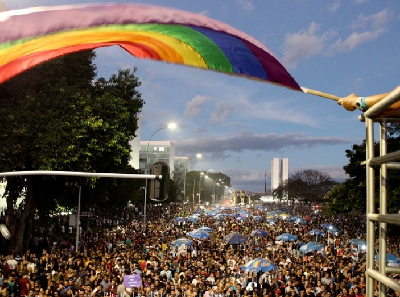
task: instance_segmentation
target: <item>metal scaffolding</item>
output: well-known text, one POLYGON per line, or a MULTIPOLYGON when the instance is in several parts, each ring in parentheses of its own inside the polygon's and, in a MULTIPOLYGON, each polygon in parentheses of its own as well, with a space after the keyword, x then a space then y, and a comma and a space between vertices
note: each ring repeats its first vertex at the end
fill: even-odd
POLYGON ((376 289, 379 293, 379 297, 383 297, 387 295, 388 287, 396 291, 400 291, 400 283, 390 277, 390 274, 400 274, 400 267, 393 267, 387 266, 387 224, 391 224, 400 225, 400 214, 388 214, 387 207, 388 203, 387 198, 387 170, 400 169, 400 162, 395 162, 400 160, 400 151, 387 153, 387 123, 394 122, 399 122, 399 118, 379 118, 379 113, 383 111, 396 102, 400 101, 400 90, 395 90, 381 101, 373 106, 360 117, 360 121, 365 121, 366 129, 366 206, 366 238, 367 244, 366 267, 366 296, 370 297, 374 296, 376 289), (374 123, 379 124, 380 131, 379 136, 379 156, 375 157, 374 144, 374 123), (379 198, 375 195, 375 175, 379 173, 379 198), (376 243, 378 243, 377 253, 379 256, 379 260, 375 262, 376 243), (379 212, 376 211, 375 203, 379 199, 379 212))

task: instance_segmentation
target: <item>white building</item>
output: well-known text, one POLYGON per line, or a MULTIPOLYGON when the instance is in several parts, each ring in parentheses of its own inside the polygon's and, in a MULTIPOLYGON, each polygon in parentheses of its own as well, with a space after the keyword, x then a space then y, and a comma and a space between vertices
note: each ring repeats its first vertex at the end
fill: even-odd
POLYGON ((271 191, 275 189, 279 186, 280 174, 280 165, 279 158, 275 157, 271 160, 271 191))
POLYGON ((141 144, 140 146, 141 132, 141 118, 139 115, 138 119, 137 126, 138 127, 136 131, 136 137, 129 142, 129 143, 131 147, 131 158, 129 162, 129 166, 130 164, 133 168, 138 169, 139 167, 139 156, 140 150, 141 144))
POLYGON ((288 179, 289 170, 288 169, 288 158, 284 158, 280 159, 281 158, 274 157, 271 161, 271 191, 272 191, 278 187, 281 183, 288 179))
POLYGON ((288 180, 289 176, 288 167, 288 158, 283 158, 281 159, 281 163, 280 180, 282 182, 288 180))
POLYGON ((175 144, 170 141, 140 141, 139 165, 139 169, 146 173, 150 173, 150 167, 157 162, 163 162, 167 164, 170 168, 170 173, 174 172, 175 165, 174 161, 175 155, 175 144), (145 170, 147 167, 147 171, 145 170))

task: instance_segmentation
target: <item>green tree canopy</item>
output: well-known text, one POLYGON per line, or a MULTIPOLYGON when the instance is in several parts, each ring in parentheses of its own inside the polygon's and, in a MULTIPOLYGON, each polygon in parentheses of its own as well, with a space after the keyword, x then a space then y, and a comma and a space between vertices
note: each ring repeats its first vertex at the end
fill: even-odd
MULTIPOLYGON (((134 137, 137 126, 137 116, 144 104, 140 93, 135 89, 141 84, 135 75, 136 69, 120 71, 109 79, 100 78, 96 80, 96 68, 93 62, 95 56, 92 50, 61 57, 27 71, 0 86, 0 122, 2 128, 0 134, 0 171, 41 170, 63 170, 97 172, 129 172, 128 162, 130 157, 129 140, 134 137)), ((43 215, 60 203, 68 203, 63 194, 65 179, 52 177, 27 177, 25 178, 7 178, 6 196, 7 200, 7 224, 14 238, 13 244, 20 250, 22 246, 24 230, 37 208, 43 215), (17 212, 13 207, 16 200, 21 195, 26 196, 21 209, 17 212), (15 224, 9 220, 16 220, 21 228, 16 229, 21 233, 16 234, 15 224)), ((95 179, 79 181, 94 188, 99 182, 95 179)), ((96 201, 107 196, 108 191, 102 191, 104 195, 89 200, 96 201)), ((116 181, 108 181, 115 185, 116 181)))
POLYGON ((306 169, 308 170, 299 171, 292 174, 287 181, 283 182, 278 188, 273 191, 273 195, 279 199, 283 199, 287 192, 288 199, 292 201, 296 199, 303 203, 308 204, 311 208, 311 204, 322 203, 323 199, 325 195, 336 183, 328 174, 320 171, 311 169, 306 169))
MULTIPOLYGON (((365 211, 366 207, 366 169, 363 163, 366 158, 366 143, 365 140, 360 144, 355 144, 349 149, 345 151, 349 162, 343 168, 350 178, 340 185, 332 189, 332 192, 328 193, 324 202, 330 206, 333 211, 338 212, 347 212, 352 210, 365 211)), ((400 208, 400 175, 398 171, 393 170, 389 170, 387 178, 387 186, 388 204, 389 212, 397 212, 400 208)), ((389 153, 400 149, 400 124, 389 124, 388 129, 387 148, 389 153)), ((376 197, 379 195, 379 179, 376 175, 375 183, 376 197)), ((375 155, 379 155, 379 143, 374 144, 375 155)))

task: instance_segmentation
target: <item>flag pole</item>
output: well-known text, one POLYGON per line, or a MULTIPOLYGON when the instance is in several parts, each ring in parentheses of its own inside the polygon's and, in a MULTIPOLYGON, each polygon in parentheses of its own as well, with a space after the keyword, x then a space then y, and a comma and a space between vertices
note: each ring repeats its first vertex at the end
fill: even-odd
POLYGON ((315 90, 310 89, 303 87, 301 87, 302 91, 307 94, 310 94, 325 98, 331 99, 337 101, 342 97, 340 97, 330 94, 326 93, 315 90))

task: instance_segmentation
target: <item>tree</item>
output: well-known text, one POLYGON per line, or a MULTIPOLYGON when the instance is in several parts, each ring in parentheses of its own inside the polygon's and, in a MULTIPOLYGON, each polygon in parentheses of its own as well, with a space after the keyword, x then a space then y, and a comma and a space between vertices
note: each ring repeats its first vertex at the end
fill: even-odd
POLYGON ((198 195, 200 190, 202 202, 212 202, 212 196, 215 190, 215 194, 218 199, 224 196, 225 190, 225 186, 231 187, 230 177, 220 172, 216 173, 208 173, 201 175, 202 171, 189 171, 186 176, 186 201, 198 203, 199 196, 198 195), (216 183, 220 183, 220 186, 216 186, 216 183))
MULTIPOLYGON (((365 140, 360 144, 354 144, 351 149, 346 150, 346 155, 349 160, 349 163, 343 167, 345 171, 349 176, 349 180, 346 180, 344 184, 340 187, 340 192, 345 201, 339 201, 332 192, 326 197, 331 200, 326 200, 333 210, 340 211, 346 211, 350 208, 361 211, 365 211, 366 207, 366 169, 364 163, 366 156, 366 143, 365 140), (342 195, 343 193, 347 193, 347 196, 342 195)), ((400 175, 398 171, 390 170, 389 169, 387 179, 387 186, 388 204, 389 212, 396 212, 399 210, 400 200, 400 175)), ((400 149, 400 124, 392 124, 388 126, 388 135, 387 144, 388 152, 393 152, 400 149)), ((379 179, 376 175, 375 180, 376 197, 379 197, 379 179)), ((374 148, 375 152, 379 152, 379 144, 375 143, 374 148)), ((379 207, 377 203, 376 207, 379 207)))
POLYGON ((347 213, 353 210, 365 211, 365 202, 358 198, 363 196, 362 193, 363 188, 352 179, 348 179, 344 182, 336 185, 328 192, 324 198, 324 203, 329 207, 332 212, 337 213, 347 213))
POLYGON ((215 195, 214 199, 217 204, 223 196, 225 191, 225 186, 231 187, 230 177, 220 172, 208 172, 205 178, 203 177, 201 185, 202 187, 202 191, 201 196, 205 202, 213 203, 213 195, 215 195), (217 183, 221 184, 218 187, 217 183))
POLYGON ((288 199, 293 200, 297 199, 303 203, 309 204, 310 209, 312 204, 321 203, 325 195, 336 183, 328 174, 316 170, 308 169, 307 170, 301 171, 296 172, 290 176, 288 180, 280 185, 273 193, 275 197, 278 197, 278 199, 282 199, 286 192, 288 195, 288 199))
POLYGON ((290 201, 291 199, 293 202, 294 198, 290 195, 288 195, 289 184, 289 180, 283 180, 285 181, 281 182, 277 188, 273 189, 272 194, 272 196, 276 198, 279 202, 283 202, 281 201, 286 198, 290 201))
MULTIPOLYGON (((137 126, 137 115, 143 105, 141 95, 136 90, 140 83, 135 75, 136 69, 120 71, 108 80, 101 78, 95 81, 96 69, 93 63, 94 53, 90 51, 73 54, 56 59, 25 72, 0 86, 0 121, 2 128, 0 136, 0 171, 41 170, 69 170, 76 171, 109 172, 126 170, 130 154, 129 140, 134 137, 137 126)), ((37 207, 43 214, 59 202, 55 200, 62 196, 63 187, 59 187, 66 179, 50 177, 13 177, 7 179, 6 197, 7 201, 7 214, 6 221, 13 238, 12 245, 19 251, 23 249, 24 238, 25 226, 29 226, 37 207), (14 209, 15 201, 20 195, 25 197, 21 208, 14 209)), ((93 187, 98 186, 98 179, 90 179, 82 181, 93 187)))
POLYGON ((177 201, 181 201, 186 200, 184 196, 184 195, 185 189, 186 191, 186 198, 187 196, 187 188, 186 190, 185 187, 185 173, 187 173, 183 170, 180 170, 177 168, 176 167, 172 175, 173 177, 174 184, 176 193, 175 194, 176 199, 177 201))

